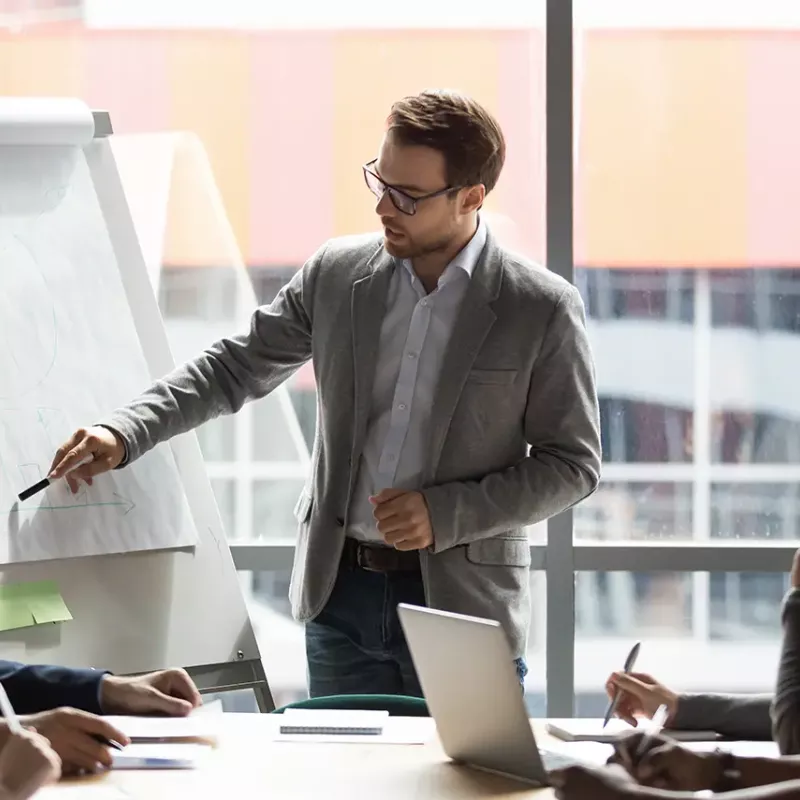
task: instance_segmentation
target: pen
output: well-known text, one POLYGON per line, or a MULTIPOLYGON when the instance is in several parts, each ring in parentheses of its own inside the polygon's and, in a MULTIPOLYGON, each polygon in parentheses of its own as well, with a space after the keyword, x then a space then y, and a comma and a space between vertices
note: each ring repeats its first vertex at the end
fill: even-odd
MULTIPOLYGON (((625 661, 623 668, 623 673, 628 673, 632 671, 639 653, 641 643, 637 642, 632 647, 625 661)), ((604 729, 616 710, 619 694, 619 690, 615 691, 606 711, 603 724, 604 729)))
POLYGON ((13 708, 3 685, 0 682, 0 709, 7 723, 9 729, 12 734, 21 734, 22 728, 18 718, 13 708))
MULTIPOLYGON (((19 501, 24 501, 48 487, 52 483, 51 479, 46 477, 35 484, 26 489, 18 495, 19 501)), ((94 460, 94 456, 90 454, 79 461, 69 472, 71 472, 88 463, 94 460)))
POLYGON ((125 748, 118 742, 114 740, 108 739, 102 735, 96 734, 91 734, 91 737, 96 741, 101 744, 112 748, 116 750, 121 751, 125 748))
POLYGON ((668 715, 668 709, 666 704, 661 704, 654 714, 644 734, 641 739, 634 758, 637 759, 643 755, 647 746, 654 738, 660 734, 666 722, 668 715))

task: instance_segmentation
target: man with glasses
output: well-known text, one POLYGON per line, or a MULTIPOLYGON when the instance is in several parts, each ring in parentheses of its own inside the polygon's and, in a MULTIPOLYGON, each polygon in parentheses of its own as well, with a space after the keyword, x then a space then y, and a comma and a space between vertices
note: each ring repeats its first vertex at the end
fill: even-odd
POLYGON ((329 240, 267 306, 254 312, 249 332, 220 341, 92 428, 79 430, 55 455, 51 475, 58 479, 88 454, 95 459, 66 477, 70 485, 136 459, 155 445, 270 392, 309 359, 313 359, 318 391, 318 420, 311 475, 295 509, 300 529, 290 594, 295 617, 305 622, 311 696, 360 693, 422 694, 395 611, 401 601, 499 620, 508 634, 521 682, 530 612, 527 527, 582 501, 597 487, 600 465, 599 419, 594 374, 579 294, 569 283, 499 245, 479 215, 486 196, 495 186, 503 166, 506 146, 498 123, 478 102, 453 92, 427 91, 394 103, 377 156, 363 167, 366 184, 375 197, 382 233, 329 240))

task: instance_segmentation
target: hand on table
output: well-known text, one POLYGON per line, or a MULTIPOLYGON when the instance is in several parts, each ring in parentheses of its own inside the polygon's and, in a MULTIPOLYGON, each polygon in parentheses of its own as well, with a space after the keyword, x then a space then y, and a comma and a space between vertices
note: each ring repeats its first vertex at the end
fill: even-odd
POLYGON ((112 758, 109 747, 99 742, 95 737, 116 741, 123 746, 129 744, 129 739, 121 732, 101 717, 82 711, 71 708, 61 708, 36 714, 21 716, 20 721, 26 726, 31 727, 48 740, 53 749, 61 759, 65 773, 75 772, 81 770, 96 771, 101 767, 111 766, 112 758))
POLYGON ((667 725, 674 719, 678 704, 677 694, 661 684, 648 674, 636 672, 629 673, 613 672, 606 682, 606 690, 609 698, 614 698, 615 692, 619 694, 615 714, 633 726, 637 726, 637 715, 651 718, 662 704, 667 706, 668 714, 667 725))
POLYGON ((46 738, 34 731, 23 729, 20 733, 10 733, 0 753, 0 800, 26 800, 45 785, 57 781, 61 774, 61 760, 46 738))
MULTIPOLYGON (((676 791, 693 792, 712 789, 719 784, 723 774, 722 762, 716 752, 695 752, 663 737, 656 737, 658 741, 649 743, 646 751, 634 760, 631 758, 612 756, 613 759, 626 768, 637 782, 645 786, 676 791)), ((631 739, 627 752, 636 753, 636 738, 640 741, 642 734, 635 734, 631 739)), ((619 752, 619 745, 615 745, 615 749, 619 752)))
POLYGON ((202 703, 198 689, 186 671, 182 669, 169 669, 134 677, 125 677, 106 675, 102 680, 100 692, 100 705, 105 713, 134 715, 155 714, 170 716, 185 716, 202 703))
POLYGON ((386 489, 369 499, 375 507, 373 513, 378 529, 386 544, 402 551, 420 550, 432 545, 434 540, 429 513, 425 499, 421 492, 386 489))
POLYGON ((630 775, 621 767, 614 765, 602 767, 584 766, 577 765, 550 773, 550 781, 555 790, 555 797, 559 800, 630 800, 637 797, 637 786, 630 775))
POLYGON ((70 490, 75 494, 78 490, 82 479, 91 486, 94 476, 116 468, 122 461, 125 455, 125 444, 109 428, 94 426, 87 429, 80 428, 56 451, 47 478, 57 479, 65 476, 70 490), (87 457, 92 457, 92 461, 74 469, 74 467, 87 457))

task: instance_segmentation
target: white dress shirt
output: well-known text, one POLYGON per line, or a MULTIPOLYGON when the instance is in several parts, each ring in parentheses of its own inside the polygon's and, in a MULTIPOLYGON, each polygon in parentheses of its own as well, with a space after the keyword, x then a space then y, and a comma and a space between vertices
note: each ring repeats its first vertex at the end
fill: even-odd
POLYGON ((386 488, 418 490, 420 477, 426 461, 430 414, 442 364, 456 318, 472 274, 486 242, 486 226, 480 220, 476 232, 469 242, 446 267, 434 291, 428 294, 414 271, 410 260, 396 260, 388 291, 386 313, 381 326, 379 346, 366 439, 360 460, 357 480, 349 511, 348 536, 364 541, 383 541, 377 530, 369 497, 386 488))

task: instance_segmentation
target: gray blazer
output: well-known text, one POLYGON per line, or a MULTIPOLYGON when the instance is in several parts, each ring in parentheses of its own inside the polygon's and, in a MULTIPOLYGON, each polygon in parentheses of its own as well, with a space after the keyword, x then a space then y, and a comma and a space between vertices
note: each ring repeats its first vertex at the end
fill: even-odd
MULTIPOLYGON (((490 233, 465 295, 445 358, 431 413, 428 461, 421 488, 429 510, 435 541, 420 557, 427 602, 431 607, 500 620, 516 656, 524 655, 529 621, 529 545, 524 527, 555 515, 591 494, 598 484, 600 468, 600 431, 594 372, 579 293, 569 283, 536 265, 498 247, 490 233)), ((294 615, 303 622, 314 618, 324 606, 336 579, 351 495, 367 427, 380 328, 394 259, 385 252, 379 235, 334 239, 323 246, 288 283, 270 305, 254 311, 248 333, 218 341, 196 358, 155 383, 140 398, 101 421, 122 435, 131 462, 157 444, 221 414, 237 412, 246 401, 266 395, 312 358, 318 387, 318 421, 310 476, 295 509, 299 530, 290 593, 294 615)))

